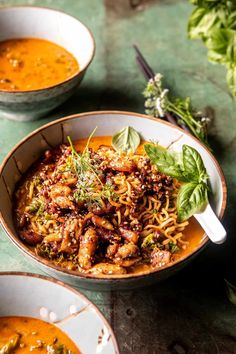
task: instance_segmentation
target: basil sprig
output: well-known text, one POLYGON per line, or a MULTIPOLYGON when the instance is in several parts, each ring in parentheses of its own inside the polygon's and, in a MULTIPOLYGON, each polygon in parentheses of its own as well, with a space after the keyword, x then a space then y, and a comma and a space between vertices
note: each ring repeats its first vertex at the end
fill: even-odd
POLYGON ((115 134, 112 138, 112 146, 117 150, 121 150, 127 152, 132 151, 134 153, 140 144, 140 136, 139 134, 134 128, 127 126, 115 134))
POLYGON ((201 39, 208 49, 208 60, 211 62, 219 63, 226 66, 227 70, 226 79, 233 97, 236 99, 236 0, 190 0, 196 7, 189 18, 188 27, 188 34, 190 39, 201 39))
POLYGON ((205 166, 199 153, 193 148, 187 145, 183 145, 181 156, 170 152, 163 148, 157 145, 145 144, 144 147, 146 153, 152 162, 158 167, 159 171, 180 181, 184 182, 179 191, 177 198, 177 204, 178 220, 181 222, 186 220, 194 214, 200 212, 205 208, 208 201, 208 188, 207 183, 208 177, 205 166))

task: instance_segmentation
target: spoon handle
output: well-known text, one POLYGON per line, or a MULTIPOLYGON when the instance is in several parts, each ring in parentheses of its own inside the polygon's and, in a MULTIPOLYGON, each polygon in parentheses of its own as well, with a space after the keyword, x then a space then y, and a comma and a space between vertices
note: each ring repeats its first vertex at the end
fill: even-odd
POLYGON ((214 212, 211 207, 209 203, 208 204, 206 208, 203 212, 198 214, 194 214, 194 216, 202 227, 211 241, 217 244, 221 244, 225 242, 227 234, 226 231, 214 212))

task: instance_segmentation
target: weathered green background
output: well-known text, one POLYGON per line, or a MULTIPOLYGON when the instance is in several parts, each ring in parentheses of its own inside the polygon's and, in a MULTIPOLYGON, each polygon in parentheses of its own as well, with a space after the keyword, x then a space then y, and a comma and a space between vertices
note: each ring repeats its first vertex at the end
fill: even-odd
MULTIPOLYGON (((18 123, 0 119, 0 160, 4 157, 11 147, 29 132, 48 121, 73 113, 91 110, 110 109, 132 110, 143 113, 143 101, 142 92, 145 82, 136 65, 132 44, 138 44, 154 69, 164 74, 168 85, 178 95, 191 95, 194 105, 200 109, 208 108, 214 118, 211 130, 211 143, 225 173, 229 191, 228 204, 225 220, 225 225, 229 234, 228 240, 224 246, 211 245, 190 265, 177 275, 162 283, 147 289, 123 293, 106 293, 86 292, 87 296, 98 305, 112 325, 118 338, 122 354, 161 354, 170 353, 185 354, 225 354, 236 353, 236 308, 227 301, 223 278, 236 282, 235 240, 236 222, 235 210, 236 204, 236 185, 235 181, 236 169, 236 128, 235 105, 228 92, 225 80, 225 70, 220 66, 207 63, 205 47, 198 41, 189 41, 186 36, 186 23, 192 8, 186 0, 131 0, 14 0, 8 1, 0 0, 0 5, 22 4, 46 6, 61 9, 79 18, 90 27, 94 34, 97 46, 96 55, 83 83, 74 97, 46 118, 32 123, 18 123)), ((1 230, 0 239, 0 271, 15 270, 38 272, 15 248, 1 230)))

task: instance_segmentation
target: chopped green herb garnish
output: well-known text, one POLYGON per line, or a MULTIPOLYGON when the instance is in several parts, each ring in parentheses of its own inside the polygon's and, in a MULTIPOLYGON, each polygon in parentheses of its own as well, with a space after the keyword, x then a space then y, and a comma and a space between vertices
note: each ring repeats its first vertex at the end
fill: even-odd
POLYGON ((37 216, 41 216, 43 214, 45 206, 44 207, 44 203, 42 199, 38 198, 34 198, 28 208, 29 208, 29 212, 32 213, 36 213, 37 216))
POLYGON ((168 243, 169 249, 169 251, 172 253, 178 252, 180 249, 177 244, 173 243, 174 242, 170 242, 168 243))
POLYGON ((77 177, 77 188, 73 195, 74 198, 77 203, 82 202, 90 203, 91 202, 101 204, 103 199, 116 199, 117 197, 111 184, 102 182, 100 176, 100 172, 97 171, 92 161, 90 154, 89 147, 89 143, 95 131, 95 129, 90 136, 84 149, 82 154, 78 153, 73 145, 73 144, 69 136, 68 138, 71 148, 72 153, 70 162, 73 167, 73 170, 77 177))
POLYGON ((144 238, 144 239, 141 245, 141 248, 146 249, 155 249, 156 247, 161 248, 162 248, 162 246, 158 241, 158 236, 156 234, 152 233, 150 234, 144 238))

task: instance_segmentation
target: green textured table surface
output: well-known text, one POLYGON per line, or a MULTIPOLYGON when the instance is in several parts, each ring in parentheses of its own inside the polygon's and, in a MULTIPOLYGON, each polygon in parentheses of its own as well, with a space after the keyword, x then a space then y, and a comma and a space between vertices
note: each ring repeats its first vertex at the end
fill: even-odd
MULTIPOLYGON (((186 36, 186 23, 192 8, 186 0, 45 0, 8 1, 0 0, 0 5, 24 4, 46 6, 64 10, 80 19, 90 27, 94 34, 97 46, 95 58, 81 86, 72 98, 44 119, 29 123, 19 123, 0 119, 0 158, 2 159, 12 146, 32 130, 51 120, 73 113, 91 110, 110 109, 132 110, 138 112, 143 112, 143 101, 142 92, 145 82, 136 65, 132 44, 138 44, 154 68, 166 75, 166 81, 176 94, 185 96, 190 94, 196 107, 203 109, 208 106, 214 118, 211 130, 211 143, 225 173, 229 192, 227 207, 224 223, 228 231, 228 241, 222 246, 210 245, 185 269, 175 276, 162 283, 146 289, 122 293, 103 293, 85 291, 86 295, 98 305, 112 325, 117 336, 122 354, 163 354, 167 353, 188 354, 225 354, 236 353, 236 307, 230 304, 226 297, 224 277, 236 283, 236 220, 235 215, 236 197, 236 163, 235 159, 236 139, 236 118, 234 112, 236 107, 229 94, 225 82, 225 73, 222 67, 207 63, 205 47, 198 41, 189 41, 186 36)), ((0 271, 21 271, 40 272, 26 260, 7 238, 1 229, 0 236, 0 271)))

